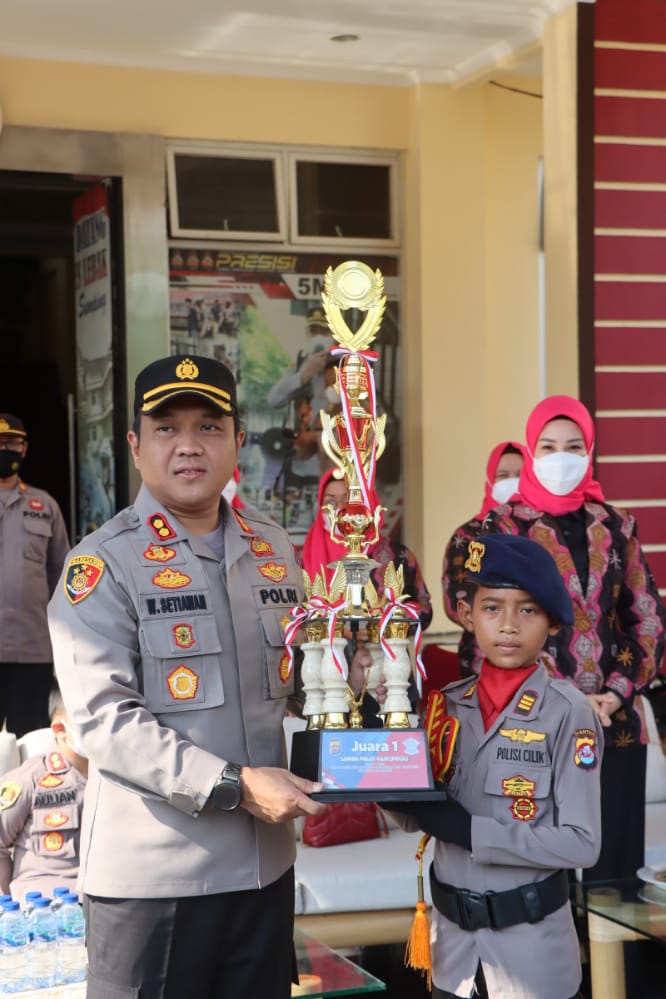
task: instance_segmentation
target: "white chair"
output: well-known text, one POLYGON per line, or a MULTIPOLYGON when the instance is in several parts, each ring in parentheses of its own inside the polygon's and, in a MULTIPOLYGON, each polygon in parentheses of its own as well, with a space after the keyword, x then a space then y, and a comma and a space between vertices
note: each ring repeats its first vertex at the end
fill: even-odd
POLYGON ((20 756, 20 763, 27 759, 44 753, 55 741, 52 729, 49 727, 28 732, 17 740, 17 744, 20 756))

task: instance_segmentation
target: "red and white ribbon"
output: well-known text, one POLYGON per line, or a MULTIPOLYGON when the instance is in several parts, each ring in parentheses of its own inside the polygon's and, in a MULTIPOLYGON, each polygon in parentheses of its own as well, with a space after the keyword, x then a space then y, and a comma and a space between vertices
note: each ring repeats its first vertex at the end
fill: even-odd
POLYGON ((328 640, 333 660, 342 677, 346 680, 348 675, 348 671, 346 661, 340 657, 334 643, 335 634, 339 612, 344 609, 346 601, 345 595, 342 595, 337 601, 333 602, 326 601, 323 597, 313 596, 310 599, 310 606, 317 614, 317 616, 326 616, 328 620, 328 640))
POLYGON ((301 605, 295 605, 290 612, 290 620, 284 630, 284 643, 289 659, 289 663, 287 676, 290 676, 293 670, 294 660, 294 655, 293 644, 297 634, 305 623, 315 617, 316 612, 301 605))
POLYGON ((417 603, 396 597, 394 590, 387 586, 384 592, 386 603, 381 616, 379 629, 380 643, 385 655, 391 659, 395 659, 397 655, 384 635, 385 631, 395 612, 400 610, 417 623, 414 640, 414 646, 416 666, 416 680, 419 697, 422 692, 422 681, 427 675, 421 656, 422 630, 419 613, 420 609, 417 603))

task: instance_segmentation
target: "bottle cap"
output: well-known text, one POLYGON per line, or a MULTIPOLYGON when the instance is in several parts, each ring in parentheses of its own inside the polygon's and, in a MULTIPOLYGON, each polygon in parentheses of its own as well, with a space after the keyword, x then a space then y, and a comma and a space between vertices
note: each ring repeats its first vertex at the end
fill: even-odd
POLYGON ((50 906, 51 900, 46 897, 39 897, 34 900, 34 904, 35 908, 46 908, 50 906))
POLYGON ((53 897, 63 896, 70 893, 70 888, 67 886, 58 886, 53 889, 53 897))
POLYGON ((20 902, 12 900, 4 904, 5 911, 18 911, 20 908, 20 902))
POLYGON ((26 892, 24 896, 26 900, 29 899, 36 899, 42 897, 41 891, 32 890, 26 892))

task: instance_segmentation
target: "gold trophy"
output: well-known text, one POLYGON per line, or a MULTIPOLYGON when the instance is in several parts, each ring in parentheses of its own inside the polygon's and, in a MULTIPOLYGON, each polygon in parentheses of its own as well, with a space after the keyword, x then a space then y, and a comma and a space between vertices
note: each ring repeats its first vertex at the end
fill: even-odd
POLYGON ((335 467, 334 478, 347 481, 348 501, 338 510, 328 506, 331 538, 340 545, 340 559, 329 567, 335 570, 328 590, 323 576, 305 577, 305 602, 292 610, 285 638, 289 651, 298 632, 304 633, 302 673, 308 729, 293 735, 291 768, 296 774, 324 782, 325 791, 315 796, 323 800, 373 800, 382 801, 431 798, 434 793, 425 729, 411 728, 408 688, 414 671, 418 690, 424 670, 413 637, 420 646, 420 625, 417 606, 405 595, 402 570, 389 563, 384 575, 384 591, 380 599, 370 577, 377 564, 366 552, 378 541, 383 507, 373 503, 376 463, 385 449, 385 415, 378 415, 372 366, 378 355, 369 348, 380 329, 386 302, 382 272, 357 261, 346 261, 335 269, 327 268, 321 297, 326 318, 336 345, 330 351, 339 360, 336 383, 342 410, 333 416, 321 411, 322 445, 335 467), (372 659, 361 694, 356 696, 347 682, 346 645, 349 638, 366 643, 372 659), (367 690, 372 692, 381 684, 387 691, 381 710, 384 728, 363 728, 360 709, 367 690), (350 308, 365 315, 357 331, 351 330, 343 314, 350 308))

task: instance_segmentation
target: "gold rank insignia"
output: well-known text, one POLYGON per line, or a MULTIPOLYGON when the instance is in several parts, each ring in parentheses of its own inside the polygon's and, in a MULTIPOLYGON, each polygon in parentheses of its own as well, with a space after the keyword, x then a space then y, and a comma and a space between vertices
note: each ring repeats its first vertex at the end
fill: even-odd
POLYGON ((69 817, 59 810, 56 810, 49 813, 43 820, 46 825, 52 828, 57 828, 67 824, 69 821, 69 817))
POLYGON ((469 555, 468 559, 464 562, 464 568, 477 573, 481 571, 481 563, 486 550, 485 545, 481 542, 477 540, 470 542, 468 547, 469 555))
POLYGON ((16 782, 12 781, 8 781, 0 784, 0 811, 7 809, 14 805, 19 798, 22 792, 22 787, 16 782))
POLYGON ((77 604, 90 595, 101 579, 105 564, 103 560, 95 556, 89 555, 80 555, 72 557, 68 564, 64 579, 64 587, 67 598, 71 604, 77 604))
POLYGON ((257 567, 261 575, 274 582, 281 582, 287 575, 288 571, 286 565, 273 562, 269 562, 257 567))
POLYGON ((532 798, 515 798, 510 808, 510 810, 515 819, 522 821, 531 821, 539 810, 532 798))
POLYGON ((143 556, 150 561, 165 562, 175 557, 176 553, 175 549, 159 545, 151 545, 143 552, 143 556))
POLYGON ((160 540, 169 540, 177 536, 175 531, 173 530, 164 514, 160 513, 155 513, 148 518, 148 524, 160 540))
POLYGON ((477 686, 477 681, 474 681, 464 694, 463 697, 464 699, 471 698, 476 690, 477 686))
POLYGON ((167 685, 172 698, 179 700, 193 699, 196 695, 199 683, 199 677, 193 670, 181 663, 179 666, 175 667, 167 677, 167 685))
POLYGON ((152 577, 152 582, 159 587, 167 589, 173 589, 185 587, 191 583, 191 577, 183 573, 170 569, 164 569, 152 577))
POLYGON ((195 639, 192 626, 188 623, 181 623, 173 626, 172 629, 175 644, 180 648, 186 649, 195 644, 196 639, 195 639))
POLYGON ((60 850, 64 843, 64 838, 63 834, 57 831, 50 831, 44 836, 42 841, 44 849, 49 852, 56 852, 60 850))
POLYGON ((499 735, 509 738, 513 742, 519 742, 527 744, 534 742, 544 741, 546 737, 545 733, 537 732, 521 728, 515 728, 511 729, 499 728, 499 735))
POLYGON ((69 769, 69 765, 60 752, 56 751, 51 751, 48 756, 48 765, 50 773, 56 774, 65 772, 69 769))
POLYGON ((534 794, 536 783, 527 779, 521 775, 517 775, 503 780, 502 781, 503 794, 506 796, 532 798, 534 794))
POLYGON ((254 555, 258 557, 266 557, 274 555, 274 551, 270 543, 259 537, 254 536, 250 542, 250 548, 254 555))
POLYGON ((518 713, 526 715, 529 714, 538 697, 535 692, 528 690, 522 694, 514 710, 518 713))
POLYGON ((285 652, 282 657, 279 664, 279 676, 282 683, 286 683, 289 678, 291 672, 290 665, 290 658, 287 652, 285 652))
POLYGON ((54 774, 48 773, 41 778, 38 783, 40 787, 49 788, 53 788, 59 786, 64 783, 63 778, 59 777, 54 774))
POLYGON ((575 731, 573 735, 574 741, 574 762, 577 767, 584 769, 591 770, 595 769, 598 763, 598 755, 596 734, 594 730, 588 729, 580 729, 575 731))

